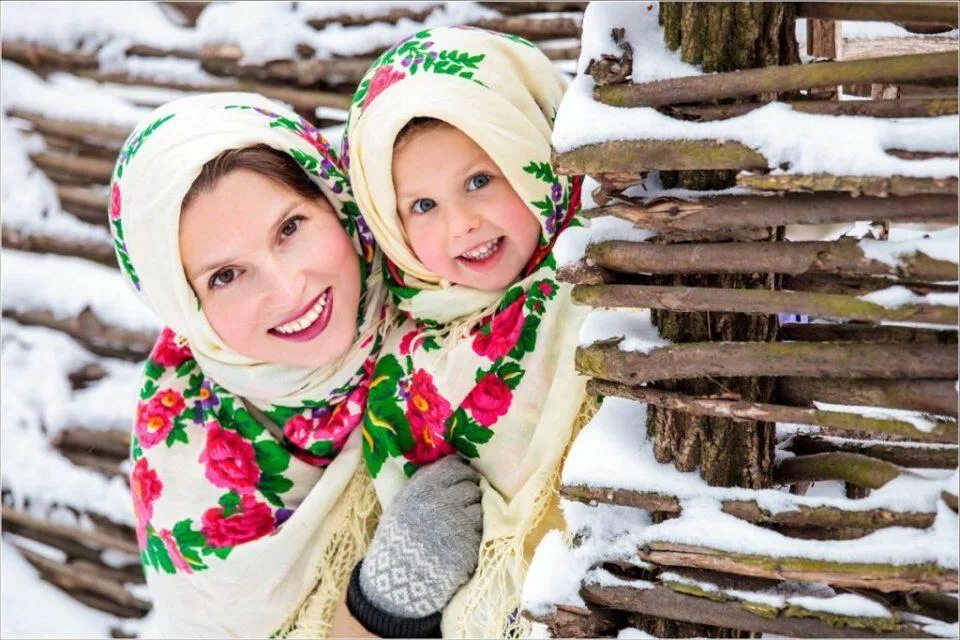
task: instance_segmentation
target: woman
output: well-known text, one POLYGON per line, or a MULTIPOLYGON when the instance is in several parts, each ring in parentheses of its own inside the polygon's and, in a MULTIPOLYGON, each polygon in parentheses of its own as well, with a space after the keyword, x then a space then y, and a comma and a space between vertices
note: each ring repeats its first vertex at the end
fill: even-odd
POLYGON ((353 565, 364 551, 377 516, 376 499, 362 465, 359 429, 386 312, 383 289, 374 270, 375 248, 357 209, 337 155, 313 126, 279 105, 257 95, 233 93, 188 97, 160 107, 133 133, 121 151, 112 181, 110 219, 119 262, 130 284, 167 325, 147 361, 133 435, 131 480, 137 537, 154 606, 149 633, 164 636, 282 636, 294 630, 314 636, 327 635, 353 565))

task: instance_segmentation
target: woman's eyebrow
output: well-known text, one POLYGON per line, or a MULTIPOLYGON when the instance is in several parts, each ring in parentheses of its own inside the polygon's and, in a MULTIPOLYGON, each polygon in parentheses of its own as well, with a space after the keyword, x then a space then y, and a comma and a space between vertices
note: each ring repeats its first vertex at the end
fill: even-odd
MULTIPOLYGON (((207 263, 201 268, 197 270, 192 274, 188 273, 188 280, 193 280, 213 270, 221 268, 222 266, 236 261, 236 258, 231 256, 227 258, 219 258, 207 263)), ((298 207, 302 202, 296 201, 289 204, 281 210, 270 227, 270 235, 275 234, 289 213, 298 207)))

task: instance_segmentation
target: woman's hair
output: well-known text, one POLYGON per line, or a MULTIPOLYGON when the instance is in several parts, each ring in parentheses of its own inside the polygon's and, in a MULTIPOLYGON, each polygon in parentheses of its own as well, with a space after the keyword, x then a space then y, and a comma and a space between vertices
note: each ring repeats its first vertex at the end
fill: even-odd
POLYGON ((213 188, 221 178, 238 169, 245 169, 254 171, 283 185, 304 197, 315 198, 322 195, 319 186, 313 182, 296 161, 286 153, 275 149, 265 144, 259 144, 248 147, 226 150, 206 163, 182 200, 181 210, 185 210, 198 195, 213 188))
POLYGON ((429 117, 415 117, 408 121, 400 130, 395 138, 394 147, 396 153, 414 133, 421 133, 445 126, 453 126, 448 123, 440 119, 429 117))

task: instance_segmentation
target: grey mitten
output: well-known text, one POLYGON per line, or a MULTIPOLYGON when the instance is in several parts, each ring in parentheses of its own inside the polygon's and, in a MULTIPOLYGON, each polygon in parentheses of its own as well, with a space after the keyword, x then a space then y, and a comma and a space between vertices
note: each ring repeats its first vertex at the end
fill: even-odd
POLYGON ((477 567, 482 528, 482 511, 477 472, 456 455, 451 455, 417 471, 409 482, 397 495, 381 519, 370 548, 360 568, 359 583, 363 594, 370 603, 387 613, 404 618, 420 618, 440 611, 472 574, 477 567))

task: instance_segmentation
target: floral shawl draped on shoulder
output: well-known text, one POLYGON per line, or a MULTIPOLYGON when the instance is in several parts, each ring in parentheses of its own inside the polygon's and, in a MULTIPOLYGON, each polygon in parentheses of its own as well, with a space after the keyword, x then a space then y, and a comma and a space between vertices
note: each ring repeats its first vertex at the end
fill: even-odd
POLYGON ((352 567, 365 550, 377 503, 361 463, 360 429, 371 377, 382 343, 385 298, 372 237, 360 215, 337 153, 311 124, 285 108, 258 95, 222 93, 184 98, 160 107, 126 140, 112 178, 110 220, 119 261, 129 283, 170 328, 163 330, 146 363, 133 431, 131 483, 137 538, 154 607, 148 636, 247 637, 283 636, 296 629, 313 636, 324 635, 352 567), (289 154, 317 183, 355 245, 363 285, 357 335, 351 348, 338 362, 323 368, 305 369, 252 360, 229 349, 210 326, 183 272, 177 244, 181 201, 204 164, 224 151, 263 143, 289 154))
POLYGON ((374 372, 363 428, 363 453, 381 501, 386 505, 418 467, 454 453, 466 457, 483 475, 484 538, 477 572, 444 611, 443 630, 446 637, 494 637, 523 634, 525 622, 516 614, 528 556, 556 509, 554 486, 562 457, 585 396, 584 381, 574 370, 573 358, 584 310, 571 304, 568 285, 557 282, 552 248, 559 233, 578 220, 580 179, 556 176, 550 165, 552 122, 567 82, 539 50, 522 38, 470 28, 435 28, 416 33, 382 55, 361 82, 351 108, 344 146, 358 202, 385 256, 384 279, 404 318, 387 340, 374 372), (397 212, 391 162, 394 141, 401 128, 415 116, 441 119, 469 135, 495 162, 541 226, 540 242, 520 280, 504 291, 486 292, 444 281, 418 260, 409 245, 397 212))

